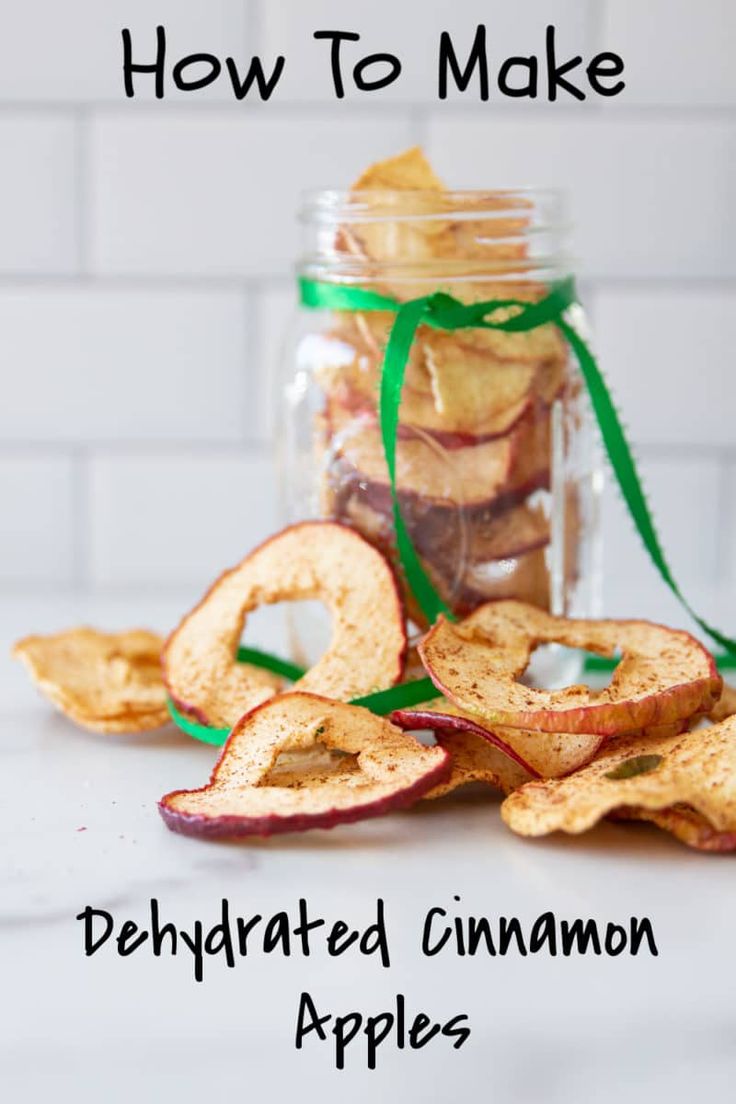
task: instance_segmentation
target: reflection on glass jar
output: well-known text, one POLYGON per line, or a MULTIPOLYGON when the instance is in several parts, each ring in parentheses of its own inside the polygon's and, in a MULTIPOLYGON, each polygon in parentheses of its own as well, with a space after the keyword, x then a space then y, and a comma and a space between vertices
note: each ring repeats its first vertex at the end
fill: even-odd
MULTIPOLYGON (((447 332, 420 325, 408 357, 399 411, 396 459, 396 484, 402 517, 428 577, 453 613, 461 617, 487 600, 514 597, 567 616, 595 615, 598 589, 596 500, 601 478, 586 393, 574 359, 558 329, 549 323, 532 330, 512 333, 474 327, 447 332)), ((554 283, 570 273, 562 250, 564 228, 559 194, 529 191, 447 192, 438 187, 394 188, 382 186, 348 193, 325 192, 307 197, 302 214, 307 238, 300 273, 313 280, 374 290, 401 302, 443 290, 465 304, 491 300, 539 301, 554 283)), ((396 312, 303 310, 286 357, 280 404, 284 420, 279 436, 285 521, 320 516, 353 526, 392 558, 403 586, 407 612, 418 631, 428 624, 406 581, 396 550, 389 476, 382 444, 378 399, 384 353, 396 312)), ((306 630, 296 622, 302 653, 313 656, 313 622, 306 630)), ((567 315, 579 330, 586 324, 577 305, 567 315)), ((489 317, 495 320, 511 317, 519 309, 508 305, 489 317)))

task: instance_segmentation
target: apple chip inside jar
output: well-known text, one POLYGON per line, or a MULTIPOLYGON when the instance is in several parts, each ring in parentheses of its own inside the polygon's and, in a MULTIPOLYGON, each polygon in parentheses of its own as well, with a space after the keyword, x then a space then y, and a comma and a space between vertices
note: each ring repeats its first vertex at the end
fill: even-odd
MULTIPOLYGON (((547 484, 549 476, 550 450, 549 424, 547 419, 540 422, 526 417, 507 435, 471 446, 446 449, 436 440, 419 431, 398 438, 396 453, 396 483, 400 499, 420 497, 427 506, 462 505, 476 510, 501 501, 508 504, 519 501, 527 494, 547 484)), ((332 403, 327 414, 334 456, 344 469, 343 477, 347 484, 353 478, 366 487, 366 501, 372 500, 378 510, 390 509, 389 477, 379 428, 375 417, 367 415, 354 416, 332 403)))
MULTIPOLYGON (((400 425, 421 429, 452 448, 505 435, 532 409, 540 421, 549 416, 548 406, 561 394, 566 378, 564 347, 554 346, 560 357, 547 350, 545 359, 504 356, 502 341, 497 351, 476 347, 464 337, 468 331, 442 333, 420 326, 409 353, 399 411, 400 425)), ((345 317, 332 331, 305 339, 301 354, 330 399, 350 411, 376 411, 384 351, 395 316, 378 313, 345 317)))
POLYGON ((505 800, 501 813, 508 826, 521 835, 541 836, 558 830, 576 834, 587 830, 608 814, 621 809, 625 815, 645 817, 667 828, 683 841, 698 847, 700 829, 713 839, 720 836, 720 846, 710 849, 736 849, 736 716, 721 723, 681 735, 623 737, 609 742, 590 765, 565 779, 528 783, 505 800))
POLYGON ((504 413, 508 417, 535 396, 552 401, 564 383, 564 349, 561 361, 515 360, 463 341, 464 330, 457 333, 433 333, 426 336, 422 344, 437 412, 446 419, 447 425, 470 434, 477 428, 502 423, 504 413))
MULTIPOLYGON (((382 266, 395 262, 420 264, 433 260, 449 262, 470 257, 496 263, 511 259, 517 260, 526 257, 527 248, 522 236, 527 224, 528 200, 518 195, 491 193, 481 196, 469 193, 448 193, 419 147, 413 147, 400 154, 369 166, 353 184, 351 192, 356 207, 339 231, 336 247, 382 266)), ((415 288, 402 280, 397 292, 403 298, 422 293, 421 286, 415 288)))
POLYGON ((410 805, 447 776, 450 768, 449 754, 440 747, 425 747, 385 719, 361 708, 296 691, 271 700, 245 715, 233 728, 208 785, 198 790, 176 791, 163 797, 158 807, 165 822, 172 830, 195 836, 264 836, 319 827, 326 828, 380 815, 410 805), (279 756, 289 755, 288 764, 279 770, 279 756))
POLYGON ((55 634, 30 636, 16 642, 12 654, 23 662, 37 686, 60 711, 82 727, 105 733, 131 733, 159 728, 167 723, 166 696, 160 669, 160 655, 163 641, 157 634, 140 629, 108 634, 86 626, 55 634))
MULTIPOLYGON (((468 517, 463 543, 464 556, 468 564, 478 570, 477 582, 480 587, 483 580, 480 568, 489 562, 514 559, 546 547, 550 539, 550 525, 542 507, 523 504, 498 514, 492 510, 468 517)), ((442 569, 456 568, 460 538, 457 525, 447 509, 433 510, 414 500, 403 513, 404 522, 418 552, 442 569)), ((392 541, 391 513, 374 508, 361 493, 361 486, 352 486, 341 496, 335 495, 334 505, 339 517, 355 527, 371 540, 392 541)), ((468 585, 473 581, 469 576, 468 585)))
POLYGON ((403 612, 393 572, 384 557, 355 531, 333 522, 306 522, 289 527, 259 546, 235 567, 222 575, 171 635, 163 651, 164 678, 172 698, 181 711, 217 728, 232 725, 246 712, 276 693, 272 675, 236 663, 236 652, 248 612, 260 606, 288 600, 321 599, 332 616, 332 638, 326 653, 293 687, 346 700, 391 686, 402 677, 406 646, 403 612))
POLYGON ((350 252, 377 261, 424 261, 436 255, 435 240, 449 234, 450 224, 436 218, 421 220, 418 216, 434 212, 437 198, 444 192, 444 185, 436 175, 419 147, 413 147, 400 154, 369 166, 353 184, 352 193, 366 193, 366 217, 352 222, 341 229, 342 240, 350 252), (409 200, 402 199, 402 193, 409 193, 409 200), (410 221, 405 220, 407 213, 415 217, 410 221))
POLYGON ((593 621, 560 619, 524 603, 510 600, 486 603, 457 625, 440 618, 419 646, 422 660, 438 690, 462 710, 484 718, 488 724, 556 732, 583 732, 608 736, 675 722, 711 708, 721 692, 721 680, 712 657, 700 643, 688 633, 641 621, 593 621), (528 687, 519 681, 537 645, 555 643, 612 657, 620 650, 621 657, 608 687, 598 691, 582 684, 553 691, 528 687))

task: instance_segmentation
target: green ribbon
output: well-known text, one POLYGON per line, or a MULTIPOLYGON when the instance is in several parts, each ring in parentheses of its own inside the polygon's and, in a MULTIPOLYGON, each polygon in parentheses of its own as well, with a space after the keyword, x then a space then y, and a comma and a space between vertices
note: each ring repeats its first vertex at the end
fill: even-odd
MULTIPOLYGON (((466 304, 443 292, 402 302, 368 289, 301 278, 299 282, 301 302, 306 308, 344 312, 390 312, 396 315, 386 347, 381 380, 379 407, 381 437, 389 475, 389 484, 398 555, 409 587, 426 618, 432 624, 440 614, 455 619, 426 574, 402 518, 396 482, 396 451, 401 397, 408 358, 420 324, 446 331, 475 327, 510 333, 526 332, 551 322, 557 326, 574 352, 590 398, 606 453, 634 525, 648 554, 663 581, 702 630, 730 654, 719 658, 719 666, 732 669, 736 655, 736 642, 697 615, 673 577, 644 494, 630 446, 603 375, 589 347, 565 313, 578 302, 572 278, 554 283, 548 295, 536 304, 509 298, 466 304), (514 307, 515 313, 501 322, 487 316, 514 307)), ((437 694, 430 679, 423 678, 358 698, 352 702, 382 715, 429 700, 437 694)), ((237 658, 295 680, 305 674, 301 667, 256 649, 239 648, 237 658)), ((183 716, 169 699, 168 712, 179 727, 193 737, 215 745, 223 744, 230 730, 201 725, 183 716)))

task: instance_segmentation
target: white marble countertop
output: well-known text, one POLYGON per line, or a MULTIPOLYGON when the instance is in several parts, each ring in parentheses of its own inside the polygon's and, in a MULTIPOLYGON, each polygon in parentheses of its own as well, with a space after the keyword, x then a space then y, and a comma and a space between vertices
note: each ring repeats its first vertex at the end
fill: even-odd
MULTIPOLYGON (((156 801, 166 790, 205 783, 217 752, 172 730, 136 737, 101 737, 78 730, 39 699, 20 668, 0 662, 0 748, 3 769, 2 952, 3 1020, 0 1053, 0 1095, 7 1101, 154 1101, 168 1092, 180 1102, 216 1100, 445 1102, 481 1094, 483 1101, 552 1102, 684 1101, 694 1095, 730 1098, 736 1078, 736 872, 729 856, 700 856, 647 826, 605 825, 586 836, 525 843, 502 826, 494 799, 459 798, 333 831, 240 844, 197 841, 170 833, 157 815, 156 801), (301 895, 315 915, 365 925, 374 918, 376 896, 385 898, 392 968, 355 953, 330 960, 318 940, 311 957, 253 954, 229 969, 219 957, 206 960, 204 982, 194 982, 190 954, 154 958, 146 947, 124 959, 109 945, 85 959, 77 914, 88 904, 145 925, 151 896, 159 899, 163 921, 216 923, 223 896, 242 917, 295 909, 301 895), (419 947, 423 915, 435 904, 462 915, 517 916, 525 923, 550 909, 560 918, 588 917, 627 924, 630 916, 651 918, 660 952, 658 957, 455 956, 422 957, 419 947), (300 992, 308 990, 321 1014, 391 1010, 396 993, 406 994, 407 1014, 423 1011, 440 1021, 467 1012, 473 1033, 464 1048, 452 1050, 447 1039, 434 1040, 422 1050, 399 1049, 389 1040, 379 1049, 377 1071, 366 1071, 364 1043, 350 1044, 344 1072, 335 1071, 332 1044, 309 1037, 300 1052, 292 1045, 300 992)), ((38 598, 5 602, 0 647, 26 631, 50 631, 82 620, 110 628, 141 623, 165 630, 188 601, 130 594, 114 599, 38 598)))

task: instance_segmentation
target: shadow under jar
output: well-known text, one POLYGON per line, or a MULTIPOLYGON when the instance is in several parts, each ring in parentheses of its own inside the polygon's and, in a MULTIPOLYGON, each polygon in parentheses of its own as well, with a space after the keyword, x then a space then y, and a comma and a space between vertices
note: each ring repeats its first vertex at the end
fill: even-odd
MULTIPOLYGON (((399 412, 396 458, 396 484, 402 517, 426 573, 446 605, 460 618, 490 599, 515 597, 557 614, 589 617, 598 611, 597 493, 601 483, 600 463, 586 391, 575 360, 556 325, 549 323, 532 330, 512 333, 474 327, 448 332, 420 324, 407 362, 399 412)), ((321 192, 307 196, 301 213, 306 239, 299 275, 310 280, 371 290, 401 302, 442 291, 467 304, 491 300, 540 301, 557 281, 571 274, 561 246, 564 233, 561 195, 545 191, 441 192, 387 191, 321 192)), ((285 360, 280 407, 283 419, 279 439, 285 522, 323 516, 353 526, 392 559, 400 580, 409 618, 419 633, 428 627, 397 556, 389 478, 381 436, 378 403, 384 353, 396 312, 302 308, 285 360)), ((326 642, 325 629, 310 610, 295 608, 292 627, 296 655, 309 661, 326 642)), ((560 654, 544 659, 544 680, 568 678, 575 670, 560 654)), ((567 318, 584 331, 581 307, 569 308, 567 318)), ((519 310, 509 306, 488 317, 501 321, 519 310)))

